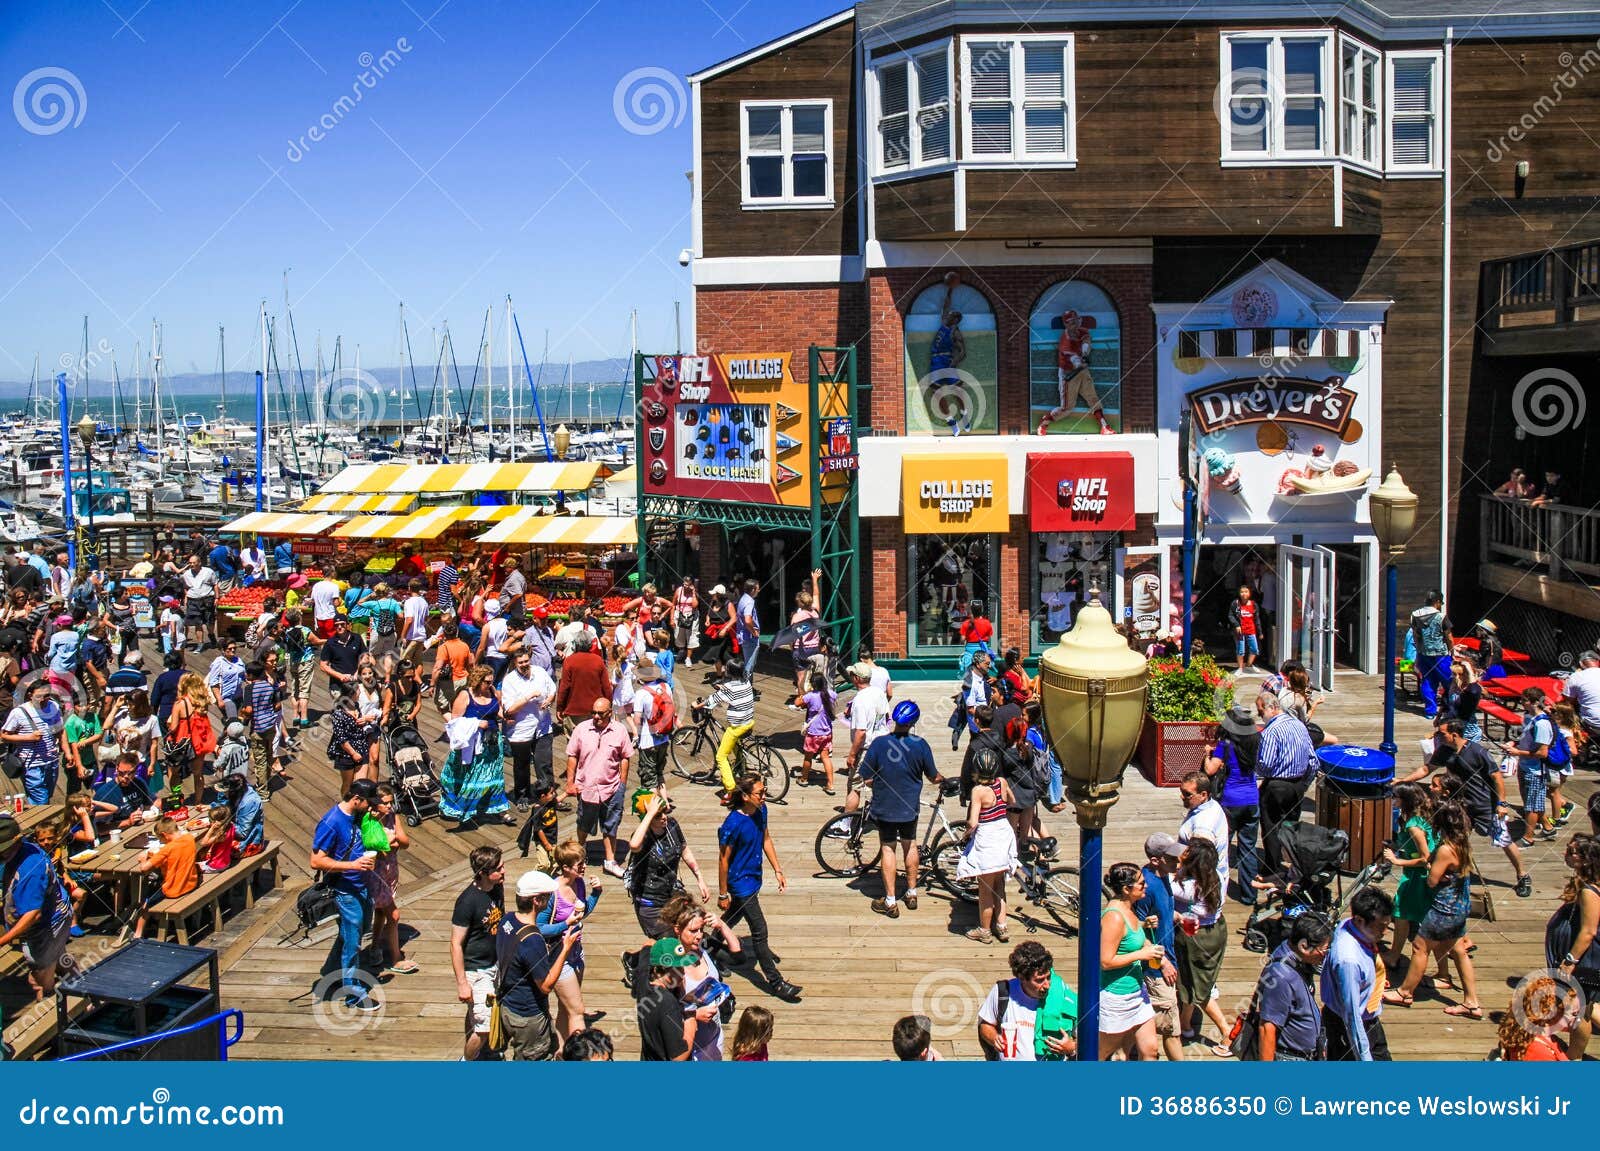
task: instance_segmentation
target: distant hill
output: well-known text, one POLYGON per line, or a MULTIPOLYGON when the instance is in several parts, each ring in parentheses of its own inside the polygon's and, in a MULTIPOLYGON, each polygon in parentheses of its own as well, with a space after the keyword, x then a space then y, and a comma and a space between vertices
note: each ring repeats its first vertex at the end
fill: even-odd
MULTIPOLYGON (((627 356, 606 359, 577 361, 571 365, 571 379, 574 386, 617 385, 625 380, 629 368, 627 356)), ((214 371, 181 373, 162 377, 163 393, 174 395, 216 395, 223 390, 220 377, 214 371)), ((402 367, 362 367, 363 374, 371 375, 384 388, 412 387, 412 372, 402 367)), ((563 362, 532 366, 533 374, 541 389, 560 389, 567 379, 568 365, 563 362)), ((92 373, 87 387, 93 397, 109 396, 113 385, 104 366, 92 373)), ((241 392, 253 385, 253 372, 233 371, 227 375, 227 390, 241 392)), ((28 381, 0 381, 0 398, 14 398, 28 395, 28 381)), ((433 386, 433 367, 419 362, 415 370, 415 388, 425 392, 433 386)), ((298 374, 288 365, 280 365, 285 388, 297 388, 298 374)), ((462 388, 470 387, 473 365, 457 363, 462 388)), ((504 388, 505 365, 497 363, 494 369, 494 387, 504 388)), ((314 383, 314 365, 306 364, 304 382, 309 389, 314 383)), ((514 366, 514 380, 520 384, 525 380, 521 362, 514 366)), ((54 373, 40 382, 42 387, 54 387, 54 373)), ((447 381, 453 389, 455 377, 446 364, 447 381)), ((132 385, 125 375, 123 385, 127 396, 132 385)), ((141 386, 147 390, 150 382, 146 378, 141 386)), ((479 386, 485 384, 480 375, 479 386)))

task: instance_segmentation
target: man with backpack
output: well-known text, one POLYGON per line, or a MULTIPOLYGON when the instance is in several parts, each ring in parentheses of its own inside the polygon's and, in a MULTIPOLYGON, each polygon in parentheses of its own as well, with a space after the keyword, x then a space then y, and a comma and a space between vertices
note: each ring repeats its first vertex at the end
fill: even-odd
POLYGON ((513 782, 511 798, 521 812, 527 812, 535 793, 554 786, 552 747, 553 742, 551 707, 558 689, 546 670, 533 665, 530 652, 523 648, 515 653, 512 670, 506 674, 501 685, 502 706, 508 733, 507 740, 513 764, 513 782))
POLYGON ((1315 975, 1328 955, 1333 926, 1321 915, 1308 911, 1293 921, 1287 939, 1275 950, 1258 983, 1253 1002, 1256 1013, 1257 1050, 1254 1057, 1262 1061, 1310 1061, 1323 1057, 1323 1029, 1314 989, 1315 975))
POLYGON ((998 980, 978 1009, 978 1037, 986 1059, 1002 1061, 1070 1060, 1077 1055, 1078 1000, 1075 991, 1053 970, 1053 956, 1042 944, 1031 941, 1016 945, 1008 959, 1013 978, 998 980))
POLYGON ((398 647, 399 622, 402 610, 399 602, 392 597, 388 583, 380 582, 373 589, 373 596, 366 603, 370 613, 371 629, 371 638, 368 649, 375 659, 396 651, 398 647))
POLYGON ((677 724, 676 708, 672 691, 658 665, 647 660, 641 661, 635 673, 636 690, 630 706, 629 726, 635 738, 638 756, 639 786, 652 791, 663 791, 665 763, 670 741, 677 724))
POLYGON ((317 664, 315 646, 320 642, 309 628, 303 625, 299 608, 291 608, 285 614, 285 626, 281 634, 281 643, 287 659, 287 680, 290 698, 293 706, 295 726, 302 729, 312 726, 308 717, 309 697, 317 664))

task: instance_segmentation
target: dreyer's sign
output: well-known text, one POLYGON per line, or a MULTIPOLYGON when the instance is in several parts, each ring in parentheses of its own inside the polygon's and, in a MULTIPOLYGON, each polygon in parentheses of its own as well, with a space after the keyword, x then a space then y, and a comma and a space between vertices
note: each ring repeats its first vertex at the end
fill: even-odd
POLYGON ((1340 376, 1331 376, 1320 382, 1307 379, 1262 377, 1232 379, 1195 390, 1187 394, 1199 433, 1208 434, 1238 426, 1265 423, 1296 423, 1327 431, 1342 439, 1350 425, 1357 397, 1340 376))

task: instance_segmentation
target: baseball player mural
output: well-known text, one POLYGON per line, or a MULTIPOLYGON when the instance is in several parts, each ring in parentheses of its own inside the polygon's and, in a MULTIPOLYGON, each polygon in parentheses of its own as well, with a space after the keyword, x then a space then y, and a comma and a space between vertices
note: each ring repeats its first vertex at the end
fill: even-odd
POLYGON ((1089 365, 1095 317, 1081 315, 1075 310, 1067 309, 1061 317, 1061 334, 1057 347, 1058 406, 1050 409, 1040 421, 1036 430, 1038 435, 1048 435, 1050 423, 1073 412, 1081 398, 1097 421, 1101 435, 1116 434, 1105 418, 1100 398, 1094 385, 1089 365))

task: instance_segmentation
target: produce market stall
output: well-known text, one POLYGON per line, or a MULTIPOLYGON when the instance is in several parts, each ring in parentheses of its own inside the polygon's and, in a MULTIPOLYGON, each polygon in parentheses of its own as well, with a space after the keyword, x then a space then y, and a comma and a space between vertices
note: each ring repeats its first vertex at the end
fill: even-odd
POLYGON ((349 466, 324 484, 318 494, 408 494, 443 496, 482 493, 557 493, 586 492, 595 485, 602 465, 594 462, 570 463, 546 463, 406 464, 366 464, 349 466))
POLYGON ((316 512, 327 512, 393 514, 409 513, 415 508, 417 501, 416 494, 405 493, 401 494, 318 494, 305 501, 301 506, 303 511, 316 512))
POLYGON ((530 594, 528 606, 548 605, 553 615, 563 615, 586 600, 607 598, 606 615, 619 615, 625 597, 611 596, 617 585, 617 560, 637 543, 637 521, 631 517, 552 516, 538 514, 535 509, 518 509, 516 513, 474 539, 476 544, 509 548, 526 554, 527 573, 539 590, 530 594))
POLYGON ((245 515, 226 524, 219 529, 222 534, 234 534, 300 537, 315 537, 325 535, 347 517, 343 514, 320 514, 265 512, 256 512, 245 515))

